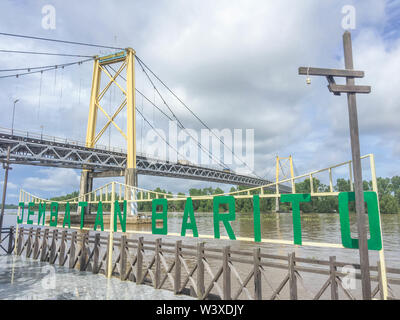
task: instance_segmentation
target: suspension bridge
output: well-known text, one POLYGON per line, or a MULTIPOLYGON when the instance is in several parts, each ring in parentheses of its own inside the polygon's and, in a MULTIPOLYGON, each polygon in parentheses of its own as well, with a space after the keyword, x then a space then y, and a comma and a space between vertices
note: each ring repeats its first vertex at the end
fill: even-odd
MULTIPOLYGON (((210 130, 212 137, 231 153, 236 160, 250 170, 251 174, 237 174, 220 158, 216 156, 196 138, 187 129, 158 85, 160 85, 200 123, 203 128, 211 128, 186 104, 138 57, 133 49, 129 48, 105 56, 92 56, 64 54, 59 55, 88 58, 74 63, 67 63, 51 66, 9 69, 4 71, 20 73, 12 75, 5 75, 0 78, 19 77, 36 73, 40 73, 39 109, 42 92, 42 82, 43 72, 65 68, 90 61, 94 63, 86 138, 84 143, 78 141, 18 130, 4 128, 0 129, 0 161, 5 162, 8 156, 10 164, 43 166, 78 169, 82 170, 80 189, 80 195, 92 192, 93 178, 123 176, 127 185, 137 186, 137 175, 147 175, 189 179, 252 187, 271 184, 271 180, 261 177, 254 173, 247 163, 238 157, 219 136, 210 130), (165 119, 175 121, 178 125, 212 162, 213 166, 197 165, 187 159, 187 155, 180 152, 160 135, 154 126, 154 120, 150 121, 143 110, 143 101, 145 101, 165 119), (137 114, 142 118, 142 130, 145 123, 177 154, 175 161, 157 158, 138 152, 137 125, 137 114), (126 148, 105 147, 98 143, 112 125, 121 134, 126 143, 126 148), (135 63, 140 67, 145 79, 153 90, 153 100, 135 86, 135 63), (103 104, 107 91, 115 95, 115 91, 111 92, 112 88, 119 91, 121 102, 113 112, 107 111, 103 104), (121 129, 121 124, 116 122, 117 116, 121 117, 122 109, 126 109, 126 130, 121 129), (99 114, 103 114, 106 121, 101 128, 101 121, 98 121, 99 114), (136 102, 138 97, 142 97, 142 110, 139 109, 136 102), (161 105, 156 103, 156 96, 161 101, 161 105)), ((279 184, 282 193, 290 193, 293 187, 283 184, 279 184)), ((34 54, 36 52, 4 50, 10 53, 34 54)), ((40 52, 36 54, 47 54, 40 52)))
MULTIPOLYGON (((275 198, 278 208, 279 202, 291 202, 294 227, 295 232, 301 232, 300 213, 300 202, 309 202, 312 196, 344 196, 333 188, 333 170, 337 168, 348 170, 350 192, 356 191, 356 204, 364 203, 361 174, 361 159, 369 159, 373 189, 368 197, 375 209, 376 224, 381 237, 374 155, 360 156, 358 143, 358 153, 353 153, 353 160, 295 177, 292 157, 276 159, 276 179, 272 181, 259 176, 216 135, 203 120, 168 87, 143 61, 132 48, 107 47, 118 52, 102 56, 91 56, 75 55, 89 59, 77 63, 94 62, 85 143, 10 129, 0 129, 0 161, 11 164, 43 166, 78 169, 82 170, 79 197, 59 202, 69 208, 70 203, 82 207, 81 217, 85 217, 85 205, 98 204, 97 215, 103 224, 101 203, 109 204, 115 217, 120 200, 124 202, 124 215, 126 215, 126 206, 148 201, 153 204, 152 228, 156 229, 157 212, 154 204, 164 204, 163 211, 166 220, 167 201, 184 201, 191 204, 192 198, 183 195, 171 195, 138 188, 138 174, 208 181, 228 184, 249 186, 248 189, 214 195, 192 197, 195 201, 214 199, 214 230, 219 231, 219 222, 223 222, 227 231, 234 212, 235 199, 254 199, 254 229, 259 231, 259 198, 275 198), (186 156, 159 134, 160 138, 184 161, 172 161, 150 157, 138 151, 137 126, 137 114, 156 134, 154 123, 149 120, 137 104, 138 97, 146 101, 165 118, 176 123, 187 135, 219 168, 195 165, 189 162, 186 156), (204 128, 208 129, 221 144, 253 174, 237 174, 205 146, 186 127, 162 91, 166 92, 190 114, 204 128), (112 125, 126 142, 126 150, 100 146, 100 141, 112 125), (140 68, 154 95, 152 100, 136 86, 135 66, 140 68), (105 96, 112 86, 119 91, 121 100, 111 111, 105 109, 105 96), (125 184, 113 182, 93 190, 93 179, 97 177, 109 177, 125 176, 125 184), (328 174, 329 187, 325 190, 314 190, 314 177, 322 173, 328 174), (308 179, 310 183, 310 194, 296 194, 295 181, 308 179), (217 220, 219 208, 218 198, 230 202, 229 214, 217 220), (290 170, 280 180, 281 160, 289 161, 290 170), (116 122, 125 108, 125 130, 116 122), (98 121, 99 115, 104 115, 103 123, 98 121), (161 106, 156 103, 156 95, 161 102, 161 106)), ((79 259, 82 271, 86 269, 92 256, 96 253, 98 261, 98 248, 88 249, 89 237, 81 236, 81 248, 76 258, 75 253, 76 233, 69 237, 64 231, 59 250, 57 232, 53 232, 52 245, 48 245, 49 228, 41 235, 40 227, 36 230, 35 251, 39 251, 38 240, 42 239, 42 261, 55 262, 58 253, 65 249, 65 241, 71 238, 70 265, 73 269, 79 259)), ((162 262, 167 270, 163 283, 168 277, 175 287, 182 291, 189 280, 193 282, 198 298, 207 297, 204 288, 204 245, 197 246, 197 264, 192 271, 186 270, 188 275, 183 288, 170 274, 174 264, 168 267, 161 254, 161 240, 156 240, 154 258, 142 277, 142 265, 134 278, 142 283, 147 273, 152 275, 150 268, 155 264, 155 274, 158 279, 153 281, 156 288, 160 288, 160 266, 162 262), (197 283, 191 278, 198 267, 197 283)), ((346 70, 307 68, 300 68, 298 74, 326 76, 329 84, 328 89, 337 96, 346 92, 352 99, 348 101, 355 109, 355 93, 370 93, 370 86, 356 86, 353 79, 365 76, 363 72, 354 70, 346 61, 346 70), (346 77, 346 86, 336 84, 333 77, 346 77)), ((121 279, 126 280, 126 251, 129 246, 124 234, 117 243, 120 247, 120 253, 117 259, 113 259, 114 246, 113 233, 119 231, 110 217, 109 222, 107 250, 100 262, 107 266, 104 272, 110 278, 119 262, 121 279)), ((371 292, 369 274, 368 250, 362 212, 357 209, 360 240, 360 265, 364 299, 371 299, 371 292), (362 243, 361 235, 365 238, 362 243)), ((18 223, 22 223, 23 209, 28 208, 27 224, 32 224, 29 219, 31 206, 40 205, 43 209, 48 202, 53 209, 54 204, 21 189, 20 194, 20 205, 22 216, 18 212, 18 223)), ((379 283, 372 296, 380 292, 385 300, 388 296, 388 284, 383 249, 382 244, 374 249, 379 251, 378 276, 379 283)), ((40 94, 43 72, 65 68, 75 63, 59 65, 1 70, 10 72, 21 71, 20 73, 0 77, 5 78, 40 73, 40 94)), ((17 225, 17 237, 14 249, 18 255, 28 247, 27 256, 31 255, 33 228, 27 233, 17 225)), ((295 254, 289 258, 290 270, 275 294, 289 281, 292 291, 291 298, 297 298, 296 276, 300 278, 295 266, 295 254)), ((330 257, 330 279, 323 286, 320 292, 331 286, 333 298, 337 298, 337 286, 341 283, 337 276, 335 258, 330 257)), ((210 273, 213 279, 208 290, 211 290, 222 273, 233 269, 228 247, 224 251, 224 264, 216 274, 210 273)), ((241 285, 243 291, 252 276, 259 286, 261 279, 259 248, 254 257, 255 268, 241 285)), ((304 243, 303 245, 331 248, 344 248, 347 241, 352 244, 350 235, 342 233, 342 244, 322 243, 304 243)), ((344 33, 345 57, 352 60, 350 34, 344 33)), ((351 199, 348 195, 341 208, 341 227, 348 227, 342 217, 348 216, 348 204, 351 199)), ((261 239, 260 233, 256 241, 280 244, 293 244, 292 240, 261 239)), ((130 271, 138 261, 143 249, 139 238, 136 255, 130 265, 130 271)), ((61 42, 79 45, 93 45, 52 39, 61 42)), ((177 243, 177 258, 182 260, 179 248, 181 244, 177 243)), ((255 296, 261 297, 261 287, 255 289, 255 296)), ((57 213, 52 212, 56 217, 55 223, 49 225, 58 228, 57 213)), ((352 130, 352 145, 358 136, 352 130)), ((301 238, 295 237, 294 244, 301 244, 301 238)), ((39 40, 50 40, 42 38, 22 36, 39 40)), ((219 296, 231 297, 227 291, 219 296)), ((230 290, 230 284, 226 283, 224 290, 230 290)), ((100 244, 100 235, 96 235, 96 241, 100 244)), ((93 268, 100 271, 96 261, 93 268)), ((10 239, 15 235, 10 228, 10 239)), ((251 240, 237 237, 245 242, 251 240)), ((81 229, 85 229, 81 218, 81 229)), ((63 256, 61 264, 66 262, 63 256)), ((180 265, 176 272, 180 274, 180 265)), ((33 52, 17 52, 29 54, 33 52)))

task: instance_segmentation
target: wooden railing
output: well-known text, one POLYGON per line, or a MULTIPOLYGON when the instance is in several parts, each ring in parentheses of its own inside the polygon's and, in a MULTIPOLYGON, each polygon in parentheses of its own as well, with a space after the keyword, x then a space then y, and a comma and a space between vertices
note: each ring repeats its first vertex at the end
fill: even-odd
POLYGON ((14 246, 14 237, 15 231, 14 227, 9 227, 11 228, 1 228, 0 231, 0 253, 2 253, 11 254, 13 250, 14 246))
MULTIPOLYGON (((211 243, 184 244, 181 240, 173 242, 163 242, 161 238, 150 240, 141 236, 128 238, 126 233, 115 233, 111 247, 108 235, 92 231, 73 231, 69 229, 51 228, 38 228, 19 226, 14 254, 74 269, 117 277, 124 281, 132 281, 138 284, 148 284, 155 288, 172 290, 176 294, 186 294, 202 299, 222 299, 226 300, 249 299, 254 300, 273 299, 356 299, 355 295, 342 283, 348 274, 338 269, 350 265, 356 270, 354 279, 361 279, 359 272, 360 266, 356 264, 339 262, 332 255, 327 261, 297 257, 294 252, 284 256, 263 253, 259 247, 251 251, 234 250, 229 246, 211 247, 211 243), (305 274, 314 276, 307 281, 305 274), (318 284, 317 277, 323 282, 322 286, 318 284)), ((382 300, 383 294, 380 267, 379 262, 377 266, 370 266, 371 280, 375 285, 372 297, 382 300)), ((390 285, 400 285, 400 269, 387 268, 389 289, 389 299, 396 299, 390 285)))

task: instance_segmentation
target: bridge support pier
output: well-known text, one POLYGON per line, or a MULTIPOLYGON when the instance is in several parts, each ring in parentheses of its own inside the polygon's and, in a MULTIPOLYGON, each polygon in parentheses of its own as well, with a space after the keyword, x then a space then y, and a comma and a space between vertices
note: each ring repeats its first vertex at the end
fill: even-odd
MULTIPOLYGON (((135 168, 128 168, 126 169, 125 170, 125 184, 129 186, 137 187, 138 185, 138 180, 137 169, 135 168)), ((133 215, 137 215, 138 213, 137 203, 135 202, 131 202, 127 207, 127 214, 133 215)), ((136 193, 132 188, 132 192, 128 192, 127 199, 127 200, 131 200, 136 199, 136 193)))
MULTIPOLYGON (((91 175, 91 171, 86 169, 83 169, 81 173, 80 184, 80 188, 79 193, 80 201, 86 201, 88 200, 86 196, 83 196, 87 193, 91 192, 93 188, 93 176, 91 175)), ((84 208, 85 211, 84 214, 90 214, 90 206, 84 208)), ((80 212, 77 213, 80 214, 80 212)))

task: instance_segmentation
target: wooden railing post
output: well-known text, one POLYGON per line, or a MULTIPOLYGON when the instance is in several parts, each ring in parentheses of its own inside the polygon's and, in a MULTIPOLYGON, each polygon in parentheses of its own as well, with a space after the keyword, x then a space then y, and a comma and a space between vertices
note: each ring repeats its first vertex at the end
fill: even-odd
POLYGON ((225 246, 223 249, 223 297, 221 297, 225 300, 231 300, 231 270, 229 265, 230 259, 230 246, 225 246))
POLYGON ((181 280, 181 259, 180 261, 182 246, 182 242, 181 240, 177 240, 175 244, 175 268, 174 287, 174 294, 178 294, 180 292, 181 280))
POLYGON ((205 292, 204 275, 204 270, 205 272, 203 260, 204 258, 204 242, 202 242, 197 244, 197 295, 200 300, 203 296, 205 292))
POLYGON ((70 269, 74 268, 75 264, 75 255, 76 247, 75 247, 77 236, 77 232, 75 231, 73 231, 71 237, 70 251, 69 260, 69 267, 70 269))
POLYGON ((292 300, 296 300, 298 299, 297 292, 297 278, 295 274, 295 254, 294 252, 288 255, 289 259, 289 281, 290 295, 290 299, 292 300))
POLYGON ((37 228, 35 234, 35 238, 33 248, 33 259, 38 259, 40 251, 40 244, 39 240, 41 232, 41 228, 37 228))
POLYGON ((142 284, 143 282, 143 275, 142 277, 143 269, 143 243, 144 239, 143 237, 139 237, 138 240, 137 254, 136 273, 136 280, 137 284, 142 284))
POLYGON ((23 237, 24 227, 20 227, 22 228, 19 228, 19 231, 17 245, 17 255, 21 255, 22 248, 23 242, 23 237))
POLYGON ((25 254, 27 258, 29 258, 31 254, 32 248, 32 240, 33 228, 30 228, 29 231, 27 242, 26 250, 26 254, 25 254))
POLYGON ((337 269, 335 264, 336 262, 336 258, 335 256, 331 256, 329 257, 330 269, 330 274, 331 292, 331 300, 338 300, 338 287, 336 279, 336 271, 337 269))
POLYGON ((384 290, 382 278, 382 269, 381 261, 379 261, 377 262, 378 272, 378 285, 380 298, 381 300, 385 300, 384 290))
POLYGON ((45 262, 47 258, 48 246, 48 236, 49 230, 47 227, 44 231, 44 233, 42 241, 41 252, 41 256, 40 261, 45 262))
POLYGON ((95 236, 94 244, 93 251, 94 249, 93 258, 93 264, 92 273, 96 274, 100 271, 98 269, 99 265, 99 261, 100 243, 100 233, 96 233, 95 236))
POLYGON ((262 289, 261 274, 260 265, 261 261, 260 252, 260 248, 255 248, 253 253, 254 267, 254 299, 257 300, 262 300, 262 289))
POLYGON ((160 285, 161 275, 161 261, 160 257, 161 245, 161 238, 157 238, 155 242, 155 284, 154 284, 156 289, 158 289, 160 285))
POLYGON ((59 261, 59 266, 63 266, 64 265, 65 257, 65 249, 66 245, 67 231, 65 230, 63 230, 62 233, 60 246, 59 261))
POLYGON ((125 280, 126 270, 127 255, 126 254, 126 245, 127 239, 126 241, 126 236, 125 234, 121 236, 120 241, 120 278, 121 280, 125 280))
POLYGON ((8 254, 12 254, 13 249, 14 235, 14 227, 12 227, 14 226, 10 227, 9 235, 8 250, 8 254))
POLYGON ((56 242, 58 230, 57 229, 53 229, 52 236, 52 241, 50 249, 50 255, 49 262, 50 264, 54 264, 56 257, 56 242))
POLYGON ((79 268, 80 271, 84 271, 86 270, 87 258, 86 241, 88 235, 89 234, 86 233, 82 234, 81 243, 81 252, 79 268))

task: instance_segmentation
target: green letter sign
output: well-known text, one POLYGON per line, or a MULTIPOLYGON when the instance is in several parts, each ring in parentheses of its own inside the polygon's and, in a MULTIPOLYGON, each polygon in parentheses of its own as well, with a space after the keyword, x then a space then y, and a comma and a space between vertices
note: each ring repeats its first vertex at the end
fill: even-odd
POLYGON ((50 221, 49 223, 51 227, 57 227, 58 217, 58 202, 52 202, 50 208, 50 221))
POLYGON ((187 229, 191 229, 193 233, 193 237, 198 237, 198 232, 195 219, 193 206, 192 199, 191 197, 188 197, 186 201, 182 223, 181 232, 181 236, 185 236, 186 235, 186 231, 187 229), (188 222, 188 217, 190 217, 190 222, 188 222))
POLYGON ((28 209, 27 224, 33 224, 33 220, 30 219, 30 216, 34 215, 34 211, 33 208, 35 204, 33 203, 35 202, 29 202, 28 205, 28 209))
POLYGON ((235 235, 229 221, 235 221, 235 198, 232 196, 216 196, 213 200, 213 207, 214 229, 214 237, 218 239, 220 238, 220 234, 219 225, 220 221, 222 221, 228 234, 230 240, 236 240, 235 235), (221 214, 219 211, 219 206, 222 204, 228 204, 229 213, 225 214, 221 214))
POLYGON ((261 242, 261 232, 260 213, 260 199, 259 195, 253 195, 253 213, 254 233, 254 241, 257 242, 261 242))
POLYGON ((167 215, 168 211, 168 204, 167 199, 163 198, 159 199, 153 199, 152 202, 152 234, 156 234, 167 235, 168 231, 167 221, 168 217, 167 215), (162 219, 163 223, 163 227, 161 228, 157 228, 156 223, 158 219, 162 219), (157 212, 157 206, 158 206, 161 205, 162 207, 162 212, 157 212))
MULTIPOLYGON (((377 196, 376 192, 366 191, 364 194, 364 199, 367 204, 368 212, 368 216, 370 232, 370 239, 368 239, 368 250, 381 250, 382 248, 381 230, 380 223, 378 205, 377 196)), ((349 201, 355 201, 355 192, 341 192, 338 197, 339 201, 340 224, 341 228, 341 233, 342 243, 344 247, 349 248, 357 249, 359 247, 358 243, 358 239, 351 238, 350 226, 349 217, 349 209, 348 205, 349 201)))
POLYGON ((103 208, 101 200, 98 204, 97 213, 94 225, 94 230, 96 231, 98 226, 100 225, 101 229, 101 231, 104 231, 103 216, 103 208))
POLYGON ((117 214, 119 219, 122 231, 122 232, 126 232, 126 220, 127 206, 127 202, 128 201, 124 200, 123 205, 123 216, 122 216, 118 200, 115 200, 114 205, 114 232, 117 232, 117 214))
POLYGON ((19 202, 19 206, 21 209, 21 217, 17 216, 17 223, 20 224, 23 222, 23 218, 24 214, 25 203, 23 202, 19 202))
POLYGON ((300 203, 303 202, 310 202, 311 200, 311 195, 309 194, 282 194, 281 197, 281 202, 291 202, 292 204, 293 229, 294 235, 294 244, 301 245, 302 243, 301 223, 300 212, 300 203))

